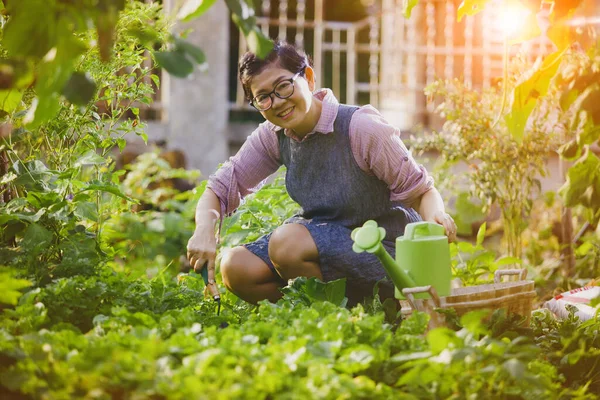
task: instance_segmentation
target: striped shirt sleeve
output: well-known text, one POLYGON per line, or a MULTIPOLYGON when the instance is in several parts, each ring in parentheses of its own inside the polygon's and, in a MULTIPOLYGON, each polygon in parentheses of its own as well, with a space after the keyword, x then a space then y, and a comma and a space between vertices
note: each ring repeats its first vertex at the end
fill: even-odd
POLYGON ((349 132, 352 150, 359 167, 363 170, 376 176, 387 184, 391 192, 390 197, 391 201, 398 201, 407 206, 411 206, 419 197, 433 187, 434 181, 423 165, 418 164, 401 139, 399 129, 389 124, 376 109, 368 105, 361 108, 355 112, 351 121, 349 132))
POLYGON ((267 122, 261 124, 247 139, 238 152, 227 161, 213 174, 209 177, 207 185, 217 196, 221 204, 221 215, 229 215, 237 209, 242 199, 249 194, 256 192, 264 183, 267 177, 276 172, 280 165, 279 149, 276 133, 269 129, 267 122))

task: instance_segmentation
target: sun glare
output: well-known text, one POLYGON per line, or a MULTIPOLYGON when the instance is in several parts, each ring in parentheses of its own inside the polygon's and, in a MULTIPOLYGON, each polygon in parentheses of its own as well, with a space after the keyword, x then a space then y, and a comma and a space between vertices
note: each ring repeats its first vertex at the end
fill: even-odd
POLYGON ((501 29, 506 37, 514 36, 524 25, 531 11, 518 3, 511 3, 502 7, 496 21, 498 28, 501 29))

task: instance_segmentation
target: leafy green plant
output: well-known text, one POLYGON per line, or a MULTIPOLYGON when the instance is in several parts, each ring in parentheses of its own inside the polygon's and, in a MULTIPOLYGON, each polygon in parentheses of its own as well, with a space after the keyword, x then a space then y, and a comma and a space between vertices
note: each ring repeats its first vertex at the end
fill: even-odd
POLYGON ((450 243, 450 251, 452 262, 452 269, 453 277, 460 279, 464 286, 470 286, 479 284, 492 283, 495 270, 505 266, 509 266, 521 263, 521 259, 507 256, 496 258, 496 254, 492 251, 485 249, 483 245, 486 229, 486 222, 479 229, 477 236, 476 243, 472 244, 468 242, 450 243))
POLYGON ((533 336, 537 344, 542 350, 547 361, 556 367, 565 380, 567 385, 574 386, 584 386, 591 393, 598 393, 600 389, 600 339, 598 335, 598 329, 600 329, 600 320, 596 317, 584 322, 580 321, 575 315, 576 310, 573 306, 569 311, 569 317, 561 320, 555 318, 549 310, 543 309, 534 312, 532 320, 533 336))
POLYGON ((239 208, 234 215, 224 221, 221 231, 221 235, 223 239, 221 243, 222 247, 231 247, 258 239, 259 237, 272 231, 282 224, 284 220, 297 213, 300 209, 299 205, 292 200, 287 193, 285 188, 283 174, 281 170, 276 177, 273 183, 266 185, 253 195, 249 196, 239 208))
MULTIPOLYGON (((118 185, 119 177, 109 156, 115 148, 123 149, 125 142, 124 136, 133 133, 144 136, 143 127, 139 122, 136 104, 148 103, 154 88, 145 81, 155 78, 150 69, 143 67, 144 48, 130 30, 138 22, 146 20, 157 21, 153 27, 156 37, 167 36, 167 25, 163 22, 161 9, 157 6, 132 3, 121 14, 115 25, 117 39, 111 47, 118 54, 105 63, 101 60, 97 50, 92 48, 78 57, 77 69, 87 73, 104 88, 94 94, 94 101, 81 108, 69 101, 58 101, 58 117, 31 129, 25 127, 27 116, 22 112, 13 113, 10 120, 15 130, 4 142, 3 147, 12 163, 12 170, 2 179, 5 184, 11 185, 17 197, 0 209, 0 224, 2 228, 2 251, 9 265, 18 266, 34 277, 35 283, 46 283, 55 278, 77 274, 92 275, 96 266, 108 256, 101 247, 102 230, 107 217, 124 207, 120 200, 134 201, 121 192, 118 185), (107 105, 106 112, 100 113, 100 104, 107 105), (124 118, 129 112, 135 118, 124 118)), ((81 34, 76 39, 90 42, 94 36, 81 34)))
POLYGON ((587 210, 587 218, 592 224, 597 225, 600 218, 600 166, 600 158, 589 147, 595 143, 600 145, 600 112, 597 107, 600 100, 600 74, 598 70, 600 66, 600 44, 590 49, 588 53, 583 55, 573 55, 568 65, 561 71, 558 81, 560 100, 560 118, 563 123, 563 128, 569 135, 570 140, 563 145, 559 151, 561 157, 574 163, 567 172, 567 179, 560 192, 567 207, 582 206, 587 210))
MULTIPOLYGON (((79 62, 82 55, 91 50, 96 50, 102 62, 109 63, 120 53, 113 48, 120 34, 118 25, 126 19, 122 15, 132 9, 142 7, 137 0, 86 0, 68 1, 20 0, 0 3, 2 31, 3 59, 0 75, 5 84, 0 93, 0 102, 3 115, 10 114, 17 110, 28 88, 33 86, 35 90, 35 99, 29 111, 29 127, 36 127, 58 115, 62 101, 66 99, 74 104, 86 106, 104 82, 81 71, 79 62), (85 39, 93 31, 93 41, 85 39)), ((160 25, 166 17, 159 4, 150 6, 160 10, 161 19, 145 18, 131 21, 125 28, 130 36, 135 37, 140 46, 152 52, 158 64, 175 76, 184 77, 192 73, 195 65, 205 65, 206 59, 201 49, 179 37, 167 33, 160 25)), ((252 4, 244 0, 226 0, 234 21, 246 36, 250 49, 263 56, 271 50, 272 44, 257 27, 252 4)), ((173 15, 168 16, 169 21, 189 21, 201 15, 208 10, 214 1, 187 0, 178 3, 173 15)))
MULTIPOLYGON (((455 81, 439 81, 426 88, 426 94, 431 97, 443 99, 436 109, 438 113, 446 118, 443 131, 417 139, 414 143, 415 149, 424 150, 437 149, 444 160, 446 169, 460 161, 468 162, 469 170, 465 177, 472 193, 482 201, 483 208, 487 210, 496 201, 501 209, 508 254, 513 257, 521 258, 521 237, 524 221, 531 208, 532 196, 541 187, 538 175, 544 176, 546 172, 546 156, 558 146, 559 138, 550 131, 547 107, 541 107, 535 112, 535 117, 523 138, 517 141, 503 120, 495 124, 499 110, 499 97, 501 93, 494 89, 480 93, 468 88, 461 82, 455 81)), ((543 103, 551 105, 551 99, 546 99, 543 103)))

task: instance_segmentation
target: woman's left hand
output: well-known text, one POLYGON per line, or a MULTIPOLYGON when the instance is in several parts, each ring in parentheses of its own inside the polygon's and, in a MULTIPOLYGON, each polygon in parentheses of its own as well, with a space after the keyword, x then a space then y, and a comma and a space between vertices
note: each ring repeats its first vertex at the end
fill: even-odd
POLYGON ((445 230, 445 233, 448 238, 449 242, 455 242, 456 240, 457 226, 453 219, 449 214, 445 212, 440 211, 433 214, 433 221, 443 226, 445 230))

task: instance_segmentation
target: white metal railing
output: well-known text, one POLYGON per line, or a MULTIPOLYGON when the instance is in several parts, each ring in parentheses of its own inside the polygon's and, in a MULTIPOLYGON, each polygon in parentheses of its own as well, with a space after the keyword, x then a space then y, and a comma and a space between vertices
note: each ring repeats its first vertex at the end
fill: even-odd
MULTIPOLYGON (((431 109, 427 109, 423 89, 437 78, 459 78, 473 88, 489 87, 495 78, 501 76, 503 67, 502 58, 503 49, 502 34, 494 22, 494 17, 502 5, 502 0, 493 0, 486 10, 474 17, 464 17, 460 23, 456 21, 457 6, 455 2, 443 0, 423 0, 414 8, 410 19, 405 19, 402 13, 404 0, 382 0, 380 10, 368 17, 355 22, 324 21, 323 13, 326 0, 262 0, 257 23, 267 35, 292 42, 312 55, 319 85, 330 87, 341 102, 352 104, 371 104, 400 119, 393 122, 401 126, 410 126, 417 122, 426 122, 431 109)), ((531 59, 552 49, 549 40, 542 38, 509 48, 512 54, 523 50, 531 59)), ((230 105, 231 109, 247 109, 242 89, 236 80, 236 101, 230 105)), ((245 38, 240 34, 239 54, 246 51, 245 38)))

